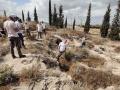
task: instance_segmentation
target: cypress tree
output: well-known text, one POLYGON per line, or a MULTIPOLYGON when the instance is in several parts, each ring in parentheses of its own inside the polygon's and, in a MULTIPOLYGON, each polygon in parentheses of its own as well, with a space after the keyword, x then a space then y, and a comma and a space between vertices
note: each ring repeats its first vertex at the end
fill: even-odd
POLYGON ((118 40, 119 39, 120 27, 120 0, 118 2, 118 7, 116 11, 116 13, 113 20, 111 29, 110 33, 109 37, 110 35, 111 40, 118 40))
POLYGON ((52 18, 51 7, 51 0, 49 0, 49 25, 53 24, 52 23, 52 18))
POLYGON ((22 9, 22 20, 25 21, 24 18, 24 13, 22 9))
POLYGON ((63 28, 64 24, 63 26, 64 18, 63 11, 63 7, 64 6, 60 5, 59 10, 59 20, 58 24, 59 22, 59 27, 62 28, 63 28))
POLYGON ((106 12, 104 16, 104 19, 100 30, 101 34, 102 35, 100 36, 105 38, 107 36, 109 27, 110 25, 109 20, 110 22, 110 13, 111 9, 110 8, 110 3, 109 5, 106 12))
POLYGON ((73 25, 73 31, 75 28, 75 24, 76 20, 74 18, 73 25))
POLYGON ((65 28, 67 28, 67 18, 66 16, 65 24, 65 28))
POLYGON ((91 15, 91 4, 90 2, 89 6, 87 18, 85 23, 84 32, 87 33, 89 32, 90 28, 90 23, 91 17, 90 19, 91 15))
POLYGON ((38 18, 36 8, 35 6, 34 13, 34 21, 37 22, 38 22, 38 18))
POLYGON ((54 3, 54 8, 53 19, 52 24, 53 26, 57 26, 58 25, 57 21, 58 22, 57 12, 56 9, 56 5, 54 3))
POLYGON ((29 12, 28 10, 27 17, 27 21, 31 21, 30 14, 29 16, 29 12))
POLYGON ((6 18, 6 11, 4 9, 4 15, 6 18))

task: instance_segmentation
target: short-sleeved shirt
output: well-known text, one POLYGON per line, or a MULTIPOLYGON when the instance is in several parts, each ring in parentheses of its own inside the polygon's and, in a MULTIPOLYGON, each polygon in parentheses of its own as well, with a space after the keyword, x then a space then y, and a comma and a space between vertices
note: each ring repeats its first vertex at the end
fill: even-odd
POLYGON ((60 51, 65 51, 66 47, 66 44, 62 42, 58 45, 60 46, 60 51))
POLYGON ((85 42, 85 37, 82 38, 82 43, 85 42))
POLYGON ((43 23, 42 24, 43 29, 46 29, 46 25, 47 24, 43 23))
POLYGON ((29 29, 29 24, 24 24, 25 30, 28 29, 29 29))
POLYGON ((8 20, 4 22, 4 27, 7 31, 8 35, 8 37, 18 37, 18 35, 16 31, 13 29, 17 27, 16 26, 14 22, 10 20, 8 20))
POLYGON ((42 32, 42 25, 38 24, 36 25, 38 26, 36 26, 38 30, 38 32, 42 32))
MULTIPOLYGON (((17 28, 18 26, 18 29, 21 25, 21 23, 17 21, 15 23, 17 28)), ((22 34, 23 32, 23 30, 19 29, 20 30, 16 33, 20 34, 18 33, 22 34)))

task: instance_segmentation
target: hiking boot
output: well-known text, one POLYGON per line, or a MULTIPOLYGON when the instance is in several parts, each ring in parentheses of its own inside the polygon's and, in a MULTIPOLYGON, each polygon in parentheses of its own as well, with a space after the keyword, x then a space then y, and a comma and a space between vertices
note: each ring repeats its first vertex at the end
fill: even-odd
POLYGON ((23 58, 27 56, 25 55, 20 55, 19 58, 23 58))

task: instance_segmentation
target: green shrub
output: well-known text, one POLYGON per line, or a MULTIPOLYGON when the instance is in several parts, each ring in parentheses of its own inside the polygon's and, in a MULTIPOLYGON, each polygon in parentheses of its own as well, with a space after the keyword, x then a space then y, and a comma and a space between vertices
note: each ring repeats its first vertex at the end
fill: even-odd
POLYGON ((19 78, 20 82, 27 82, 35 80, 33 81, 35 81, 40 78, 42 74, 38 69, 37 67, 33 67, 26 69, 27 68, 23 68, 19 76, 20 80, 19 78))
POLYGON ((13 75, 14 77, 13 72, 13 71, 12 67, 10 67, 7 65, 2 65, 0 68, 0 85, 10 83, 13 81, 13 75))

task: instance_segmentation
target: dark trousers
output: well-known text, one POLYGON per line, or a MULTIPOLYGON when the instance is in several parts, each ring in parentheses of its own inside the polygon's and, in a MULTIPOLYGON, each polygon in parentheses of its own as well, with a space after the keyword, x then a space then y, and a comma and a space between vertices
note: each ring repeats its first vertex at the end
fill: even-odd
POLYGON ((44 34, 46 35, 46 29, 43 29, 44 34))
POLYGON ((60 51, 58 57, 57 58, 59 62, 59 59, 61 56, 65 51, 60 51))
POLYGON ((81 48, 85 46, 86 45, 85 42, 82 42, 81 48))
POLYGON ((38 40, 40 36, 41 39, 42 37, 42 32, 38 32, 38 40))
POLYGON ((22 34, 18 34, 19 36, 20 44, 19 42, 20 46, 21 47, 25 47, 24 42, 23 35, 22 34))
POLYGON ((19 56, 22 55, 19 44, 19 37, 11 37, 9 38, 10 42, 10 51, 12 55, 12 57, 15 56, 14 51, 14 47, 16 46, 18 53, 19 56))

